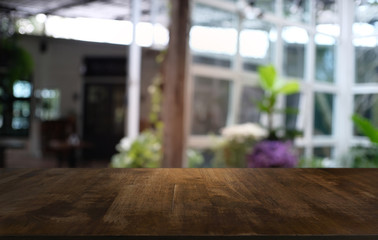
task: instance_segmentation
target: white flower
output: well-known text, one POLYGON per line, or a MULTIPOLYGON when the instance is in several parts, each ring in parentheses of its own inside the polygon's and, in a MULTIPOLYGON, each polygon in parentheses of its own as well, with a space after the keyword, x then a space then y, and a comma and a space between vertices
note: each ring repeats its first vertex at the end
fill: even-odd
POLYGON ((126 155, 124 155, 123 154, 122 159, 123 164, 127 166, 131 164, 132 163, 132 159, 126 155))
POLYGON ((120 152, 127 151, 130 149, 132 142, 129 138, 125 137, 123 138, 122 138, 120 142, 117 146, 117 150, 120 152))
POLYGON ((226 138, 226 139, 235 140, 239 142, 243 141, 247 138, 254 138, 255 140, 259 140, 267 136, 267 132, 265 129, 254 123, 244 123, 246 124, 242 124, 230 126, 222 129, 221 132, 222 136, 226 138))

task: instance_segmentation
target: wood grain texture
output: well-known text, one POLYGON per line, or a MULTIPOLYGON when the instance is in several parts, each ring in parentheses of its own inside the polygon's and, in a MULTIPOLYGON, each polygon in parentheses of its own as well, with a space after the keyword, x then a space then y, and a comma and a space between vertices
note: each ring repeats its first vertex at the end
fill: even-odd
POLYGON ((162 121, 164 125, 163 150, 163 156, 162 167, 182 167, 186 150, 186 139, 188 135, 188 129, 186 121, 188 112, 188 104, 185 102, 188 101, 188 76, 189 76, 187 60, 189 47, 188 48, 190 25, 190 0, 170 0, 170 11, 169 42, 167 53, 164 60, 163 77, 163 88, 162 117, 162 121))
POLYGON ((60 169, 38 170, 9 170, 1 169, 0 174, 0 239, 51 239, 54 235, 58 239, 130 239, 202 239, 207 237, 217 239, 378 239, 378 169, 372 169, 60 169))

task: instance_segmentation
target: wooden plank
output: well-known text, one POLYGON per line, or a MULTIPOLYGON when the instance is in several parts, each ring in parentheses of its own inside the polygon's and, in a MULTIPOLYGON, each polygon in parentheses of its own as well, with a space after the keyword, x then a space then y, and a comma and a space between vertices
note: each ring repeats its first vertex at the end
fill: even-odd
POLYGON ((12 170, 0 169, 0 239, 111 239, 115 238, 138 239, 278 239, 378 239, 378 169, 60 169, 38 170, 12 170))

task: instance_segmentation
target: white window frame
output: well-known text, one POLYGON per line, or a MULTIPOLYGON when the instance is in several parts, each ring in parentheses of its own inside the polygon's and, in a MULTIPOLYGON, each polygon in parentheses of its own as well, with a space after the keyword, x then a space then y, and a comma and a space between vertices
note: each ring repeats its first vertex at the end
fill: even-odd
MULTIPOLYGON (((309 159, 313 158, 314 149, 320 147, 329 147, 333 149, 331 158, 336 159, 333 166, 342 166, 340 161, 345 155, 351 146, 361 142, 361 138, 353 136, 353 125, 350 117, 353 113, 353 100, 355 94, 378 94, 378 83, 360 84, 354 83, 355 69, 354 63, 355 59, 353 42, 352 27, 354 20, 355 4, 354 0, 336 0, 338 18, 335 23, 339 25, 341 30, 339 36, 330 36, 335 38, 335 57, 334 82, 330 83, 319 82, 315 79, 316 49, 315 38, 316 34, 327 35, 316 30, 316 0, 310 0, 310 6, 311 20, 309 24, 294 22, 284 18, 282 10, 273 14, 266 13, 263 17, 263 21, 273 24, 277 32, 277 37, 275 48, 274 64, 279 74, 283 72, 283 51, 282 28, 286 26, 295 26, 305 29, 309 36, 309 41, 305 47, 305 75, 303 80, 299 81, 301 97, 297 122, 298 127, 303 127, 304 136, 295 140, 296 147, 305 148, 305 157, 309 159), (314 93, 329 93, 333 95, 333 118, 332 135, 326 136, 314 136, 314 93)), ((214 67, 190 62, 190 82, 189 105, 191 105, 195 78, 199 76, 212 78, 229 79, 233 84, 231 101, 229 111, 231 111, 227 125, 237 124, 242 90, 244 85, 258 86, 258 73, 244 71, 242 67, 242 58, 239 52, 239 45, 237 51, 233 59, 233 64, 231 68, 214 67)), ((237 13, 237 7, 235 3, 213 0, 192 0, 193 5, 199 3, 233 13, 237 13)), ((189 135, 189 147, 204 148, 210 148, 214 140, 214 136, 199 136, 189 135)), ((283 0, 276 0, 276 9, 283 9, 283 0)), ((283 116, 275 118, 277 125, 284 125, 283 116)), ((241 30, 242 22, 239 16, 237 44, 239 44, 239 34, 241 30)), ((284 107, 286 98, 281 97, 278 102, 278 107, 284 107)), ((189 130, 191 125, 191 120, 188 120, 189 130)), ((187 117, 191 119, 191 113, 187 117)), ((261 123, 264 123, 264 116, 261 123)))

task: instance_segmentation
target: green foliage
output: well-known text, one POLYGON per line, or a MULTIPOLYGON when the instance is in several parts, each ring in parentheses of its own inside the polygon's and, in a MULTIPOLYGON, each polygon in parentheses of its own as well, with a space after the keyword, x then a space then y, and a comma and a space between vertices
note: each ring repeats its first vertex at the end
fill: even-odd
POLYGON ((359 131, 369 138, 369 139, 372 144, 371 146, 359 146, 353 147, 350 151, 349 156, 352 160, 352 167, 357 168, 378 168, 378 128, 374 127, 367 119, 356 114, 352 115, 352 119, 359 131))
POLYGON ((32 73, 33 69, 33 61, 31 55, 24 49, 17 44, 16 39, 12 37, 13 38, 4 38, 0 39, 0 57, 2 61, 4 61, 7 70, 5 74, 5 80, 7 80, 9 86, 13 86, 13 83, 17 80, 25 79, 29 78, 32 73))
POLYGON ((213 162, 215 167, 231 167, 242 168, 246 167, 246 156, 251 153, 253 145, 257 142, 255 138, 247 138, 242 141, 239 141, 235 139, 223 141, 216 145, 214 149, 214 158, 213 162))
MULTIPOLYGON (((113 156, 111 162, 110 167, 117 168, 156 168, 161 166, 162 154, 162 134, 163 126, 160 122, 155 129, 148 129, 144 131, 133 141, 128 149, 124 149, 119 144, 117 147, 119 153, 113 156)), ((202 155, 196 151, 192 149, 188 149, 186 153, 187 154, 188 166, 192 168, 201 167, 204 161, 202 155)))
MULTIPOLYGON (((160 167, 163 154, 162 148, 163 132, 164 125, 160 120, 161 105, 162 99, 162 92, 161 88, 162 80, 160 73, 154 79, 152 85, 148 88, 151 98, 151 108, 149 118, 152 127, 143 131, 133 142, 128 143, 126 138, 122 140, 116 147, 119 153, 114 155, 111 160, 110 167, 117 168, 153 168, 160 167)), ((188 159, 189 167, 200 167, 204 161, 202 155, 194 150, 188 150, 186 154, 188 159)), ((163 52, 157 57, 157 62, 160 63, 164 60, 165 52, 163 52)))
POLYGON ((162 92, 161 89, 161 75, 156 76, 148 90, 151 97, 151 108, 149 118, 152 127, 143 131, 130 145, 127 143, 122 143, 128 139, 123 139, 120 144, 116 147, 119 153, 113 156, 111 162, 110 166, 116 168, 153 168, 161 166, 162 152, 163 124, 159 118, 161 107, 162 92))
POLYGON ((155 59, 158 64, 162 64, 164 62, 166 54, 167 54, 167 49, 165 49, 161 51, 156 58, 157 59, 155 59))
POLYGON ((299 162, 297 167, 300 168, 323 168, 325 167, 324 163, 324 159, 320 158, 313 158, 311 159, 301 158, 299 162))
POLYGON ((355 113, 352 117, 352 119, 355 124, 360 131, 367 137, 368 137, 371 142, 375 144, 378 144, 378 128, 374 127, 368 120, 356 114, 355 113))
POLYGON ((378 168, 378 148, 377 146, 365 147, 360 146, 352 148, 350 153, 352 157, 353 158, 352 167, 357 168, 378 168))
POLYGON ((269 94, 267 95, 272 95, 276 96, 279 94, 284 94, 286 95, 295 93, 299 91, 299 86, 298 82, 294 81, 286 81, 278 80, 276 71, 273 65, 266 65, 268 66, 263 66, 258 68, 258 69, 260 84, 264 90, 269 94))
POLYGON ((188 149, 186 153, 187 154, 188 166, 190 168, 197 168, 202 167, 203 163, 204 163, 204 159, 202 155, 197 151, 192 149, 188 149))
POLYGON ((161 135, 162 133, 162 124, 156 130, 150 129, 143 131, 131 144, 130 149, 122 149, 119 145, 118 148, 120 152, 112 157, 111 165, 109 166, 116 168, 140 168, 145 167, 150 168, 159 167, 161 159, 162 153, 161 135))
POLYGON ((266 65, 268 66, 259 67, 258 70, 259 76, 259 80, 261 87, 265 90, 265 94, 262 100, 257 103, 257 105, 260 111, 267 114, 268 118, 268 123, 269 139, 277 139, 276 133, 277 131, 273 129, 273 113, 279 113, 296 114, 298 110, 291 109, 275 109, 277 99, 280 94, 288 95, 296 93, 299 91, 299 83, 296 81, 285 81, 277 79, 277 74, 275 69, 273 65, 266 65))
POLYGON ((267 66, 258 68, 258 72, 260 76, 260 83, 264 90, 268 91, 272 91, 274 88, 274 87, 276 80, 276 71, 273 65, 269 65, 267 66))
POLYGON ((159 122, 161 109, 162 95, 161 87, 162 81, 162 79, 160 75, 159 75, 154 78, 152 85, 148 88, 151 98, 151 108, 149 116, 150 123, 153 125, 157 124, 159 122))
POLYGON ((279 93, 287 95, 293 94, 298 92, 299 90, 299 86, 298 82, 294 81, 288 81, 284 83, 279 83, 278 86, 279 86, 276 91, 279 93))

